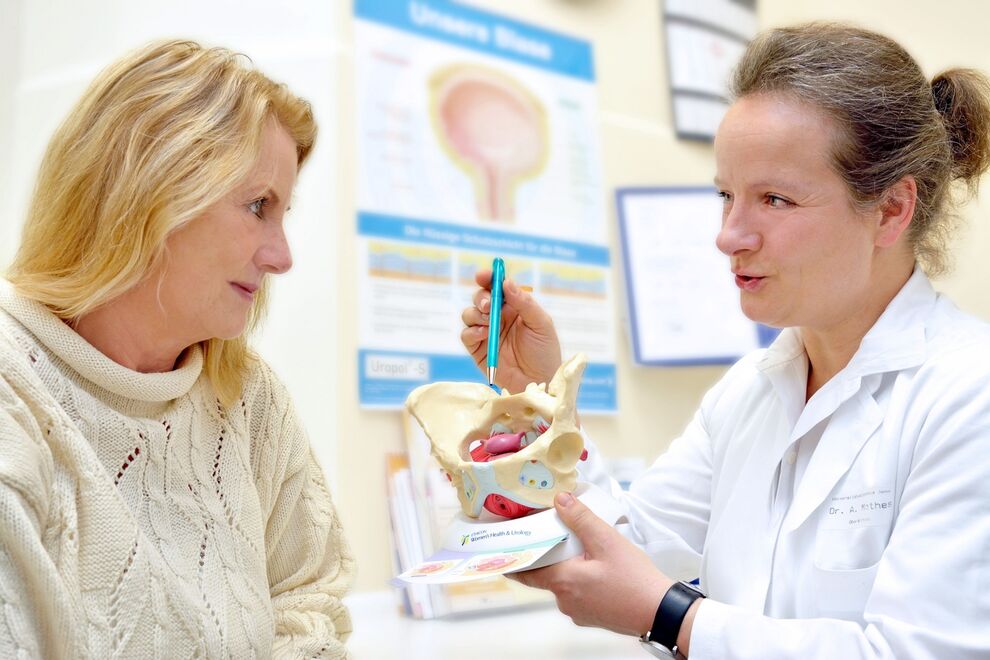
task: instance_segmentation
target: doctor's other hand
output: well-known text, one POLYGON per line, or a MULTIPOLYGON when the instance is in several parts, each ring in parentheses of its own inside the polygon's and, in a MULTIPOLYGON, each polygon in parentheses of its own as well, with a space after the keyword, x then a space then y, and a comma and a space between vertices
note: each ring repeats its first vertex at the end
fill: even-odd
MULTIPOLYGON (((513 394, 523 391, 528 383, 548 383, 561 364, 560 344, 551 317, 535 300, 533 296, 509 279, 505 279, 503 287, 503 304, 496 383, 513 394)), ((473 295, 473 304, 462 311, 462 320, 465 326, 461 333, 461 341, 482 372, 486 373, 491 293, 492 270, 480 270, 474 276, 480 288, 473 295)))
POLYGON ((543 568, 505 575, 526 585, 551 591, 556 597, 558 609, 578 625, 605 628, 619 633, 638 636, 650 630, 661 599, 673 582, 656 568, 647 555, 570 494, 557 494, 555 506, 560 518, 576 535, 584 547, 583 555, 543 568))

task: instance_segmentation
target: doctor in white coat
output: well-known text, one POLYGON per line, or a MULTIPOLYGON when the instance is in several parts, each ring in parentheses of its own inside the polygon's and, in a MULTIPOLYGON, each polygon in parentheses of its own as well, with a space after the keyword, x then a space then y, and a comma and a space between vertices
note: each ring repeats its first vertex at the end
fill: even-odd
MULTIPOLYGON (((966 70, 949 70, 929 82, 903 48, 881 35, 837 24, 814 24, 765 32, 750 45, 734 78, 735 99, 716 137, 717 187, 724 201, 723 225, 716 244, 729 258, 744 312, 753 320, 785 329, 770 347, 741 359, 708 394, 689 426, 624 498, 638 548, 569 496, 558 496, 557 510, 584 543, 586 556, 520 575, 521 582, 554 591, 560 609, 578 623, 641 636, 648 649, 659 655, 661 646, 692 658, 990 658, 990 326, 961 312, 932 288, 927 275, 942 271, 953 181, 975 185, 990 161, 990 88, 983 76, 966 70), (699 577, 704 598, 674 580, 699 577)), ((531 296, 510 282, 507 286, 499 378, 512 392, 528 381, 545 382, 561 360, 552 321, 531 296)), ((473 306, 464 311, 462 341, 483 369, 486 350, 490 273, 481 273, 473 306)))

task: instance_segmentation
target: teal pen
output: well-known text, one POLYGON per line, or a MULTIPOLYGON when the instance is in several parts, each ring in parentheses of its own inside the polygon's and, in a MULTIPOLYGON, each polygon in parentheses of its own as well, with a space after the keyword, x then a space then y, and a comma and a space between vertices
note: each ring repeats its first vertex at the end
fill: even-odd
POLYGON ((487 361, 489 385, 494 387, 497 369, 501 314, 503 302, 503 284, 505 277, 505 269, 503 259, 497 257, 493 259, 492 270, 490 317, 487 352, 487 361))

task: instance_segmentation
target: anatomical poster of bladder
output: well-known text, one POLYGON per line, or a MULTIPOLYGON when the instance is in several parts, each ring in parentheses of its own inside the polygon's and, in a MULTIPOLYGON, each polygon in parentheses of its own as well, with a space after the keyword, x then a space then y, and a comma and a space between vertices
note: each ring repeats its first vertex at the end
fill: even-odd
POLYGON ((477 381, 483 377, 460 345, 461 310, 471 302, 475 271, 489 267, 495 255, 505 259, 507 276, 528 287, 555 319, 566 356, 582 350, 590 358, 578 404, 584 412, 610 412, 616 409, 614 338, 604 193, 600 162, 592 50, 587 42, 445 0, 355 0, 355 40, 357 143, 357 226, 359 237, 359 387, 362 406, 398 407, 415 386, 437 380, 477 381))

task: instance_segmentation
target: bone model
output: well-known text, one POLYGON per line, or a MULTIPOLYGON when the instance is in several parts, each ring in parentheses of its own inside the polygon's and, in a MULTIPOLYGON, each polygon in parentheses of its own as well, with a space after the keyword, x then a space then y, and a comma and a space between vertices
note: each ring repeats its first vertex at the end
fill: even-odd
POLYGON ((421 426, 431 442, 432 453, 457 491, 462 510, 467 515, 476 519, 484 508, 499 516, 513 518, 551 507, 556 493, 574 491, 577 484, 576 464, 587 456, 576 422, 576 399, 586 361, 584 354, 578 354, 562 365, 548 384, 529 384, 523 392, 497 394, 488 386, 478 383, 441 382, 419 387, 408 396, 406 407, 421 426))

